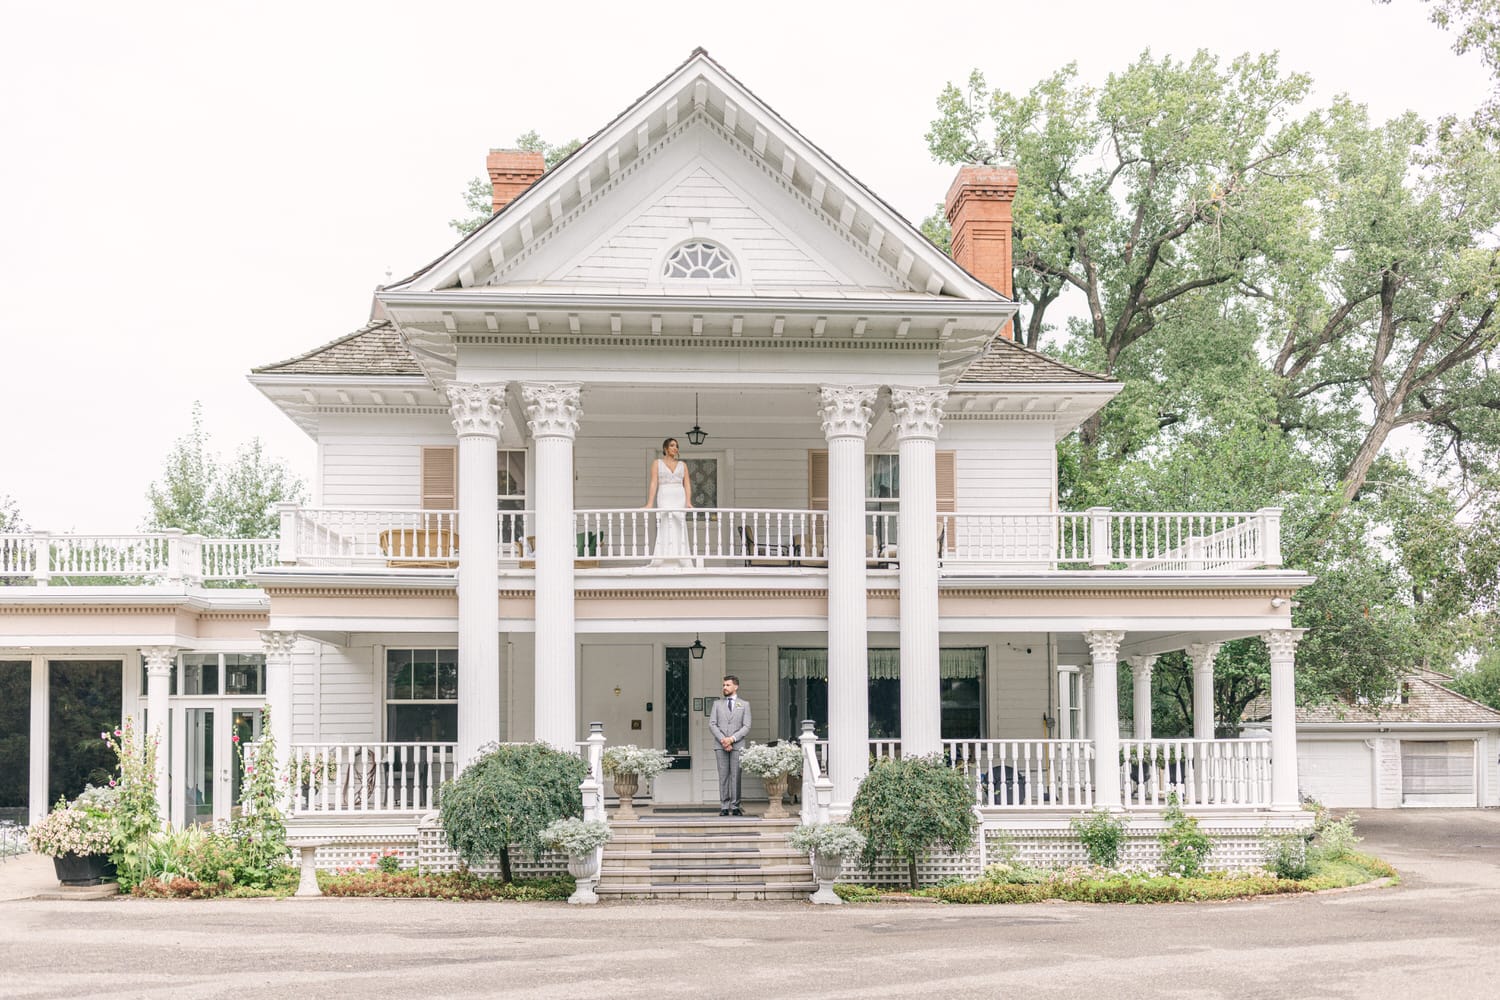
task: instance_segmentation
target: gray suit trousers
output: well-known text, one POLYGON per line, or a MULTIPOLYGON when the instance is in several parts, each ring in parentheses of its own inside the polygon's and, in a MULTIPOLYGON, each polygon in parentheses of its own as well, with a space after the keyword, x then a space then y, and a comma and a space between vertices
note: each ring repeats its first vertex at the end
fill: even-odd
POLYGON ((741 772, 740 761, 742 748, 737 744, 732 751, 726 751, 720 746, 715 747, 719 786, 720 802, 720 809, 741 809, 741 772))

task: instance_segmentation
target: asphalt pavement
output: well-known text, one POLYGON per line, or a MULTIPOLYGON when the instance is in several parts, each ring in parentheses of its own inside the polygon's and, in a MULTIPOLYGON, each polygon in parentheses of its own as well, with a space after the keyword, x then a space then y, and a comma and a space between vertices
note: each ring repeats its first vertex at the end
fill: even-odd
MULTIPOLYGON (((1159 997, 1184 998, 1500 998, 1500 815, 1493 811, 1427 810, 1363 814, 1364 847, 1394 863, 1404 874, 1399 887, 1223 903, 1144 906, 1057 903, 995 907, 888 904, 817 907, 795 903, 616 903, 587 907, 541 904, 332 899, 213 901, 0 901, 0 998, 241 998, 581 997, 660 998, 1159 997)), ((7 878, 13 861, 0 863, 0 900, 7 878)))

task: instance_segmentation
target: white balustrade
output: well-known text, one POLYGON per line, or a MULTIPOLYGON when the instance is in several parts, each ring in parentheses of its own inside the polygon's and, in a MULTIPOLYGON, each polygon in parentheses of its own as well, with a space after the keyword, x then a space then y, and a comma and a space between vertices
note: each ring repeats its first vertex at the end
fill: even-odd
POLYGON ((901 741, 897 739, 869 739, 869 745, 870 757, 872 761, 878 761, 886 759, 899 759, 901 755, 901 741))
POLYGON ((1092 774, 1093 745, 1088 740, 944 740, 942 744, 945 758, 972 779, 977 805, 988 807, 1023 808, 1090 808, 1094 801, 1092 774))
POLYGON ((1279 512, 1267 510, 1250 513, 1129 513, 1097 508, 1084 512, 1050 513, 970 512, 946 513, 938 517, 943 538, 942 563, 949 568, 988 565, 1047 570, 1066 566, 1190 572, 1248 568, 1280 564, 1279 512))
POLYGON ((1269 739, 1249 738, 1220 740, 1173 739, 1120 740, 1122 802, 1132 807, 1163 807, 1174 793, 1183 806, 1265 807, 1271 802, 1271 751, 1269 739))
POLYGON ((895 566, 898 562, 899 552, 898 512, 894 510, 888 511, 866 511, 865 516, 865 555, 868 565, 879 567, 895 566))
POLYGON ((373 565, 394 568, 451 568, 457 565, 460 542, 457 511, 383 508, 351 508, 299 507, 293 513, 294 544, 292 550, 298 565, 354 566, 373 565))
POLYGON ((576 558, 596 560, 603 564, 687 559, 700 566, 708 562, 771 565, 826 565, 827 515, 825 511, 781 509, 698 508, 680 511, 633 508, 579 510, 575 514, 576 558), (682 518, 686 551, 658 552, 657 535, 665 518, 682 518))
POLYGON ((264 567, 276 565, 278 558, 278 539, 218 539, 202 539, 198 550, 198 577, 206 581, 236 581, 243 580, 264 567))
POLYGON ((291 746, 286 767, 293 815, 393 813, 424 812, 437 808, 441 785, 455 776, 456 743, 310 743, 291 746))

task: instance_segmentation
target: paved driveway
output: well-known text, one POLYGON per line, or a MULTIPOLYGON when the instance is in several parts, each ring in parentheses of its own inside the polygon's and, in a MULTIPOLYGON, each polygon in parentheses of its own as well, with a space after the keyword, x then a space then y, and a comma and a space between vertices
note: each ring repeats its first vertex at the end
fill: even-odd
POLYGON ((924 905, 814 907, 797 904, 609 904, 585 909, 546 904, 457 904, 420 901, 256 900, 217 903, 0 901, 0 997, 49 998, 384 997, 979 997, 1500 998, 1500 811, 1367 812, 1361 825, 1368 848, 1394 862, 1406 876, 1400 888, 1248 902, 1158 906, 1038 905, 990 908, 924 905))

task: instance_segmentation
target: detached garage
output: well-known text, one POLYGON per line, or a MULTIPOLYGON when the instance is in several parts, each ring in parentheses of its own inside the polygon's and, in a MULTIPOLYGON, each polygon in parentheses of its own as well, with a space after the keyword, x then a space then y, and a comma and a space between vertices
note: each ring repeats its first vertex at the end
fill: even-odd
POLYGON ((1383 704, 1335 703, 1297 708, 1299 790, 1302 795, 1336 808, 1453 807, 1500 806, 1500 713, 1445 688, 1446 675, 1425 671, 1407 677, 1400 698, 1383 704))

